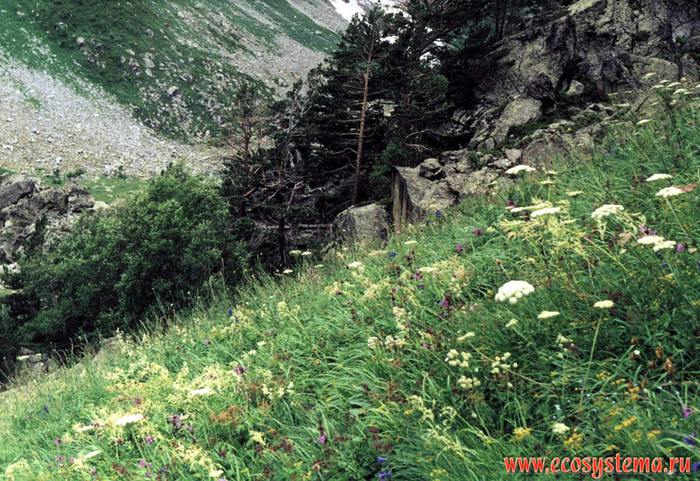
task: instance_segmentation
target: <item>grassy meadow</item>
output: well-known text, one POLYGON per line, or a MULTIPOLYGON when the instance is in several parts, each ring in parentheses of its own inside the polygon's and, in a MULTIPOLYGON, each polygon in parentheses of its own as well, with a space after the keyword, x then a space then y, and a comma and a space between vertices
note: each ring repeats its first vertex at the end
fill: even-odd
MULTIPOLYGON (((146 323, 138 336, 119 335, 100 353, 46 375, 19 377, 15 388, 0 395, 0 471, 6 480, 390 480, 433 481, 519 479, 502 467, 505 456, 680 456, 700 460, 696 437, 700 429, 699 375, 700 259, 700 103, 691 85, 657 85, 658 103, 648 114, 621 115, 591 155, 575 152, 530 172, 521 172, 513 188, 433 215, 382 245, 340 248, 324 255, 301 253, 295 270, 279 276, 254 275, 236 292, 224 292, 213 279, 210 296, 189 312, 165 315, 162 323, 146 323)), ((638 474, 632 479, 656 479, 654 475, 638 474)))

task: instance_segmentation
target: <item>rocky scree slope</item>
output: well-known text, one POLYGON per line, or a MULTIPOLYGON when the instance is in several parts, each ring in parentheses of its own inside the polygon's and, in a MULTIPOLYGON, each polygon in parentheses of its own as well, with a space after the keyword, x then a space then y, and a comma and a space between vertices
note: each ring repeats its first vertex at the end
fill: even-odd
POLYGON ((174 158, 185 158, 193 165, 207 169, 206 159, 217 154, 186 145, 215 141, 223 135, 230 118, 230 99, 243 82, 258 83, 271 94, 283 91, 294 79, 303 77, 336 44, 338 31, 347 24, 330 3, 302 0, 216 2, 212 0, 176 2, 167 1, 87 2, 77 6, 71 1, 41 2, 30 0, 11 0, 0 7, 0 138, 0 163, 14 169, 30 166, 51 170, 79 165, 101 174, 121 169, 128 173, 149 175, 174 158))

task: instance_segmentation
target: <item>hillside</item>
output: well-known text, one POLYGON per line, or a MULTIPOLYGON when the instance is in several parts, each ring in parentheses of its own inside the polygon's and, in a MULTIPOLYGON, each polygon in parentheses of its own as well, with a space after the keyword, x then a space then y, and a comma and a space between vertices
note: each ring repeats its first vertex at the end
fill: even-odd
POLYGON ((95 172, 116 170, 120 165, 130 173, 148 175, 172 159, 184 158, 197 167, 217 152, 187 145, 220 140, 227 122, 231 122, 230 97, 246 82, 264 85, 269 94, 282 92, 295 80, 304 76, 338 42, 337 32, 347 24, 329 2, 304 0, 247 1, 242 2, 141 0, 125 2, 87 1, 78 6, 70 1, 13 0, 3 3, 0 13, 0 100, 3 127, 0 131, 0 161, 4 167, 21 168, 29 165, 50 171, 81 166, 95 172))
MULTIPOLYGON (((697 434, 700 430, 697 343, 700 302, 700 198, 700 101, 697 87, 662 82, 653 90, 663 108, 642 117, 624 113, 606 124, 607 135, 591 155, 574 151, 545 165, 511 171, 520 177, 511 188, 431 216, 380 246, 341 248, 279 277, 257 277, 231 296, 212 284, 213 299, 191 312, 174 318, 167 329, 151 328, 134 338, 119 336, 95 357, 51 374, 23 380, 2 396, 1 430, 0 463, 8 480, 158 479, 163 480, 473 480, 521 478, 505 472, 504 456, 615 456, 688 457, 699 470, 697 434)), ((556 479, 587 479, 595 475, 561 475, 556 479)), ((652 474, 639 473, 635 479, 655 479, 652 474)))

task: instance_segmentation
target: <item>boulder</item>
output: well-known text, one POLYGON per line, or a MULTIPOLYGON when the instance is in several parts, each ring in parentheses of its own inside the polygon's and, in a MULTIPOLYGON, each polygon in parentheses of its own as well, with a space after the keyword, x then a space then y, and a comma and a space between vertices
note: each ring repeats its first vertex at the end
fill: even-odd
POLYGON ((518 127, 539 119, 542 113, 542 101, 531 98, 518 98, 513 100, 506 106, 497 122, 493 134, 493 138, 498 145, 502 144, 505 140, 510 130, 514 127, 518 127))
POLYGON ((585 88, 584 84, 576 80, 572 80, 568 88, 565 93, 566 96, 571 97, 577 97, 583 95, 585 92, 585 88))
POLYGON ((18 202, 21 199, 30 196, 37 191, 37 183, 30 179, 23 180, 4 182, 0 186, 0 210, 18 202))
POLYGON ((357 207, 351 207, 342 212, 335 218, 332 229, 334 238, 339 240, 363 243, 367 243, 382 240, 386 240, 389 228, 389 215, 385 208, 375 203, 357 207))
POLYGON ((434 158, 429 158, 422 162, 419 166, 419 173, 421 177, 432 180, 442 178, 445 176, 441 165, 438 159, 434 158))

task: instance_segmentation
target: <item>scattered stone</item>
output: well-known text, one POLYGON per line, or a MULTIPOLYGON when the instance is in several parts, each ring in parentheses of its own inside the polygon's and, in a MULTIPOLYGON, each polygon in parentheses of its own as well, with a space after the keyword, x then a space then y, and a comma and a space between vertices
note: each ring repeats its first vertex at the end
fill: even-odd
POLYGON ((566 90, 565 95, 571 97, 575 97, 583 95, 585 92, 585 88, 584 84, 576 80, 572 80, 570 84, 568 89, 566 90))

